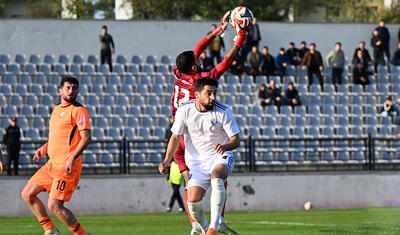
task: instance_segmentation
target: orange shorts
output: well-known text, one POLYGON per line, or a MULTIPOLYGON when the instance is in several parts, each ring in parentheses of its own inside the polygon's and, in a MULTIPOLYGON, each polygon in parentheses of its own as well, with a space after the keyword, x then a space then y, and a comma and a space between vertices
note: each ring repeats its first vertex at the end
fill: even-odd
POLYGON ((50 160, 33 175, 29 181, 30 182, 43 187, 49 192, 49 196, 57 199, 63 201, 69 201, 73 193, 78 185, 81 173, 82 167, 82 158, 80 157, 75 160, 70 174, 66 175, 65 170, 65 164, 53 163, 50 160))

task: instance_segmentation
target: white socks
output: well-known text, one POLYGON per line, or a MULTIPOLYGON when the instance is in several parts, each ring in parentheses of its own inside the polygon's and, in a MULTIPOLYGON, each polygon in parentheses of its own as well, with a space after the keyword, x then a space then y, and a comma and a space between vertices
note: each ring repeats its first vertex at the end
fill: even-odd
POLYGON ((225 200, 226 193, 224 185, 224 180, 219 178, 213 178, 215 179, 211 179, 211 190, 212 188, 210 204, 211 204, 211 213, 210 228, 214 228, 216 232, 217 231, 219 223, 225 200))
POLYGON ((203 211, 202 202, 200 201, 201 202, 196 202, 194 203, 188 202, 188 208, 190 213, 192 217, 201 227, 203 231, 201 232, 205 233, 205 228, 209 227, 208 226, 206 218, 203 211))

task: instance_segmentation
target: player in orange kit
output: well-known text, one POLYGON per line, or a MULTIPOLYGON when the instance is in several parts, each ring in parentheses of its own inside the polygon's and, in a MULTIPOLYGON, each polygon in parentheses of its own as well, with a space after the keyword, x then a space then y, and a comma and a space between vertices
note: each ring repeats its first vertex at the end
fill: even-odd
POLYGON ((71 211, 64 207, 64 202, 69 201, 79 182, 82 166, 82 159, 81 154, 91 141, 90 121, 88 111, 82 105, 75 101, 78 94, 79 81, 74 77, 63 77, 60 84, 59 93, 61 97, 61 104, 54 107, 49 124, 49 135, 48 142, 38 149, 33 159, 37 161, 47 153, 50 158, 47 163, 36 172, 28 182, 22 192, 22 197, 29 208, 39 221, 45 231, 45 234, 60 234, 49 217, 43 204, 37 196, 40 192, 45 191, 49 192, 48 209, 76 235, 84 235, 88 234, 79 223, 74 216, 71 211))

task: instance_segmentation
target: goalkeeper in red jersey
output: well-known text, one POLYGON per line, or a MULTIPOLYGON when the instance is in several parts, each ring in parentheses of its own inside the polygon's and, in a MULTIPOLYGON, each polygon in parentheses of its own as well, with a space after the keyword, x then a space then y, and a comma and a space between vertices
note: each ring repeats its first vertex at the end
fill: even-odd
MULTIPOLYGON (((179 106, 184 103, 195 98, 194 85, 197 79, 204 77, 208 77, 218 80, 222 75, 231 65, 243 45, 246 38, 246 32, 251 22, 244 22, 244 27, 240 27, 238 24, 236 28, 238 35, 235 40, 234 44, 225 57, 224 60, 209 72, 202 72, 200 64, 199 57, 201 54, 215 38, 224 32, 228 25, 228 21, 230 14, 230 10, 221 18, 221 24, 212 32, 202 39, 198 43, 193 51, 185 51, 178 55, 176 59, 176 66, 173 70, 175 78, 174 86, 174 90, 171 97, 171 102, 172 116, 174 116, 179 106)), ((185 150, 184 141, 182 136, 181 142, 174 156, 175 161, 177 162, 180 170, 184 177, 185 185, 187 185, 189 174, 189 169, 186 164, 184 158, 185 150)), ((224 223, 224 211, 223 209, 219 226, 219 232, 227 234, 239 234, 231 229, 224 223)), ((193 228, 191 234, 200 234, 201 230, 191 216, 189 210, 188 212, 189 218, 193 228)), ((160 173, 165 174, 168 166, 169 162, 162 162, 159 167, 160 173)), ((187 192, 185 189, 184 200, 187 207, 187 192)))

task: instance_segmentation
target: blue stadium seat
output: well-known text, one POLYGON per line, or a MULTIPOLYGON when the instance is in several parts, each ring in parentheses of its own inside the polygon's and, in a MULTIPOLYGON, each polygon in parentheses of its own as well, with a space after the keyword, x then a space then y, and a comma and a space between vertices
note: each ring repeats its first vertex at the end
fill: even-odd
POLYGON ((28 63, 30 64, 25 64, 24 67, 24 72, 30 75, 35 75, 37 74, 36 65, 32 64, 28 63))
MULTIPOLYGON (((107 137, 108 137, 114 140, 117 140, 121 138, 121 135, 119 131, 118 127, 116 127, 114 128, 108 129, 107 133, 107 137)), ((111 144, 115 144, 113 143, 108 143, 111 144)), ((116 148, 111 148, 114 149, 116 148)))
POLYGON ((83 64, 82 68, 82 72, 88 75, 94 75, 96 74, 95 70, 94 65, 90 64, 83 64))
POLYGON ((5 115, 8 117, 13 117, 17 116, 17 110, 15 106, 6 106, 5 109, 5 115))
POLYGON ((39 67, 39 72, 45 75, 49 75, 52 74, 51 70, 50 65, 46 64, 41 64, 39 67))
POLYGON ((357 106, 352 106, 351 111, 351 112, 353 115, 361 117, 363 115, 363 111, 361 105, 361 104, 357 106))
POLYGON ((161 62, 161 63, 171 66, 173 66, 173 63, 170 56, 168 55, 162 55, 160 60, 161 62))
POLYGON ((145 60, 147 64, 156 65, 158 63, 157 60, 156 56, 152 55, 148 55, 147 57, 146 55, 146 60, 145 60))
POLYGON ((277 107, 275 106, 267 106, 265 113, 272 116, 276 116, 278 114, 277 107))
POLYGON ((328 126, 331 127, 335 125, 335 123, 333 117, 334 116, 328 116, 324 118, 323 119, 323 124, 324 126, 328 126))
POLYGON ((264 163, 271 164, 273 160, 273 158, 272 153, 268 152, 261 152, 260 154, 259 161, 263 162, 264 163))
POLYGON ((312 116, 316 117, 320 116, 321 112, 320 114, 320 106, 318 105, 311 105, 309 106, 308 107, 308 114, 312 115, 312 116))
POLYGON ((83 55, 73 55, 72 62, 72 63, 77 64, 83 64, 84 62, 83 55))
POLYGON ((303 126, 296 126, 293 130, 293 136, 295 136, 299 138, 304 138, 305 136, 305 131, 303 126))
POLYGON ((28 75, 21 75, 19 81, 20 84, 28 85, 32 85, 32 77, 28 75))
MULTIPOLYGON (((138 116, 142 115, 141 114, 140 108, 137 106, 130 106, 129 110, 128 114, 129 112, 129 115, 138 116)), ((165 107, 163 108, 167 108, 170 114, 170 109, 169 107, 165 107)))
POLYGON ((365 158, 362 152, 356 151, 357 152, 352 152, 352 160, 354 160, 361 163, 361 162, 365 161, 365 158))
POLYGON ((33 118, 32 121, 32 127, 38 130, 44 130, 46 128, 43 118, 33 118))
POLYGON ((113 72, 119 75, 125 75, 125 71, 123 66, 119 64, 113 64, 113 72))
POLYGON ((74 75, 80 75, 81 73, 81 66, 77 64, 71 64, 69 67, 69 72, 73 74, 74 75))
POLYGON ((349 102, 348 97, 343 95, 344 96, 338 96, 338 104, 341 105, 347 105, 345 106, 349 105, 349 102))
POLYGON ((119 95, 118 89, 117 89, 116 85, 109 85, 105 87, 105 93, 107 93, 113 96, 119 95))
POLYGON ((96 167, 98 166, 96 156, 93 154, 85 154, 83 157, 83 166, 86 167, 96 167))
POLYGON ((362 130, 360 126, 355 126, 357 127, 353 127, 349 130, 351 130, 351 134, 357 137, 362 137, 363 135, 362 130))
POLYGON ((150 132, 148 127, 138 127, 138 137, 144 138, 145 139, 149 139, 151 137, 150 132))
POLYGON ((120 117, 114 117, 111 119, 110 126, 113 128, 122 128, 123 126, 122 118, 120 117))
POLYGON ((50 65, 54 65, 56 63, 55 56, 52 54, 46 54, 44 57, 44 58, 43 62, 50 65))
POLYGON ((135 128, 139 127, 139 123, 137 118, 135 117, 128 117, 126 123, 126 127, 131 128, 135 128))
POLYGON ((69 73, 67 73, 64 65, 62 64, 56 64, 54 67, 54 72, 59 75, 66 75, 69 73))
POLYGON ((267 84, 267 77, 262 75, 258 75, 257 77, 256 75, 256 84, 259 85, 263 84, 267 84))
POLYGON ((250 117, 250 120, 249 125, 255 127, 260 127, 261 125, 261 118, 258 116, 254 116, 256 117, 250 117))
POLYGON ((104 75, 108 75, 110 74, 110 70, 108 64, 101 64, 98 69, 98 72, 104 75))
POLYGON ((17 107, 21 107, 23 106, 23 102, 21 97, 18 95, 12 95, 10 101, 11 106, 17 107))
POLYGON ((326 126, 322 128, 322 135, 329 137, 334 137, 334 133, 333 128, 332 126, 326 126))
POLYGON ((53 101, 53 97, 49 95, 43 95, 40 100, 40 104, 43 106, 52 106, 56 103, 53 101))
POLYGON ((156 124, 157 127, 164 128, 168 128, 169 124, 169 120, 168 117, 158 117, 155 124, 156 124))
POLYGON ((94 139, 98 139, 100 140, 105 138, 104 130, 103 127, 96 125, 96 128, 93 128, 92 131, 92 136, 94 139))
POLYGON ((106 106, 101 106, 100 105, 98 114, 102 116, 103 117, 111 117, 112 115, 110 107, 106 106))
POLYGON ((126 117, 127 113, 126 112, 126 107, 124 106, 118 106, 116 107, 115 107, 114 111, 114 115, 116 115, 120 117, 126 117))
POLYGON ((146 106, 145 109, 144 114, 146 114, 153 117, 157 115, 157 112, 155 107, 153 106, 146 106))
POLYGON ((0 63, 3 64, 7 65, 11 64, 11 59, 9 54, 0 54, 0 63))
POLYGON ((241 116, 235 116, 235 121, 236 119, 237 124, 239 127, 243 127, 246 126, 246 122, 244 118, 241 116))
POLYGON ((131 95, 133 94, 133 90, 131 85, 125 84, 123 85, 122 85, 121 89, 121 93, 125 94, 126 95, 131 95))
POLYGON ((139 66, 136 64, 129 64, 128 66, 127 73, 129 73, 133 75, 139 75, 141 74, 139 70, 139 66))
POLYGON ((58 63, 62 64, 67 65, 70 63, 69 60, 69 56, 64 54, 60 54, 58 59, 58 63))
POLYGON ((363 122, 360 116, 355 116, 351 118, 351 124, 354 126, 361 127, 363 124, 363 122))
POLYGON ((323 103, 325 106, 328 105, 333 106, 331 105, 336 105, 336 103, 333 96, 324 96, 323 99, 324 100, 323 103))
POLYGON ((41 63, 40 56, 40 55, 35 54, 31 54, 29 58, 29 63, 33 64, 38 65, 41 63))
POLYGON ((87 62, 94 65, 98 65, 99 64, 99 60, 97 56, 95 55, 88 55, 87 62))
POLYGON ((37 106, 37 110, 36 112, 37 116, 44 118, 49 118, 50 116, 50 112, 48 107, 44 106, 39 106, 38 108, 37 106))
POLYGON ((24 65, 26 62, 26 56, 23 54, 16 54, 15 59, 15 63, 16 63, 20 65, 24 65))
POLYGON ((314 126, 310 126, 307 131, 309 136, 316 138, 318 138, 320 136, 319 129, 319 128, 314 126))
MULTIPOLYGON (((33 113, 33 108, 30 106, 25 106, 21 108, 21 113, 24 117, 25 118, 31 118, 35 116, 34 111, 33 113)), ((20 125, 20 120, 18 120, 18 125, 20 125)))
POLYGON ((152 121, 152 116, 147 115, 140 118, 140 124, 142 127, 153 128, 154 126, 153 119, 152 121))
POLYGON ((15 93, 16 93, 22 96, 26 96, 28 94, 27 87, 26 85, 18 84, 15 87, 15 93))
POLYGON ((31 140, 39 140, 40 138, 39 131, 37 129, 33 129, 32 128, 28 129, 26 133, 26 137, 31 140))
POLYGON ((34 85, 31 85, 30 89, 30 93, 40 96, 41 95, 43 95, 43 85, 36 84, 32 84, 34 85))
POLYGON ((141 96, 135 96, 134 95, 132 104, 139 107, 143 107, 146 106, 144 100, 145 99, 141 96))
POLYGON ((91 106, 86 106, 85 108, 87 109, 89 116, 89 117, 93 118, 97 115, 96 112, 95 107, 91 106))
POLYGON ((373 137, 377 137, 378 135, 376 126, 369 126, 367 129, 367 134, 369 134, 373 137))
POLYGON ((279 125, 285 127, 290 127, 291 125, 291 121, 289 117, 285 116, 281 117, 279 121, 279 125))
POLYGON ((116 63, 124 65, 127 64, 127 58, 123 55, 117 55, 116 59, 116 63))
POLYGON ((123 133, 125 138, 128 140, 134 139, 136 136, 136 135, 133 130, 128 128, 124 128, 123 133))
POLYGON ((137 64, 138 65, 142 65, 143 63, 142 58, 139 58, 141 57, 137 55, 133 55, 131 59, 131 63, 137 64))
POLYGON ((97 75, 99 76, 95 76, 93 79, 93 82, 94 84, 106 86, 108 84, 106 80, 106 77, 101 75, 97 75))

